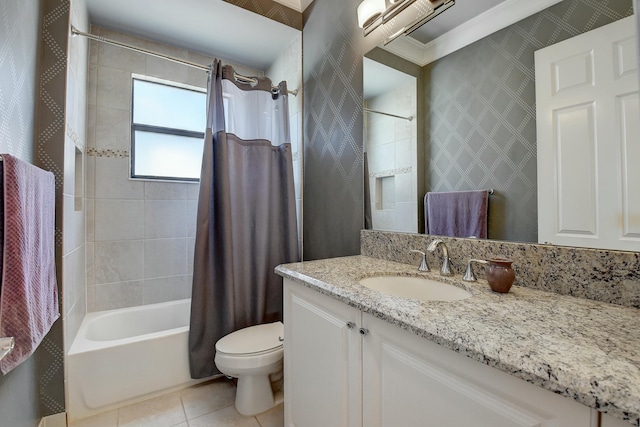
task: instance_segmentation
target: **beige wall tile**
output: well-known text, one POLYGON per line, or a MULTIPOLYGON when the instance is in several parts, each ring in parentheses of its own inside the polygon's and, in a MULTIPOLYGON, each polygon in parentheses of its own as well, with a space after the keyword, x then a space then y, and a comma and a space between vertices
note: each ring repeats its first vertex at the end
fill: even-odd
POLYGON ((180 276, 176 276, 151 279, 145 279, 143 283, 143 304, 152 304, 188 298, 189 293, 188 288, 191 284, 187 275, 180 276))
POLYGON ((144 239, 187 237, 187 223, 191 218, 187 214, 187 202, 180 200, 146 200, 144 204, 144 239))
POLYGON ((131 132, 131 122, 130 113, 127 111, 109 108, 102 108, 98 107, 96 111, 95 148, 104 150, 105 149, 128 151, 130 150, 131 132))
POLYGON ((95 157, 95 197, 101 199, 133 199, 142 200, 144 197, 144 182, 129 179, 129 158, 95 157))
POLYGON ((144 202, 139 200, 102 199, 95 199, 95 241, 129 240, 142 239, 144 236, 144 202))
POLYGON ((98 108, 110 108, 128 111, 131 111, 132 78, 130 72, 104 66, 99 66, 97 72, 96 97, 98 108))
POLYGON ((142 305, 142 281, 133 281, 129 282, 124 282, 104 284, 95 286, 95 310, 100 311, 142 305))
POLYGON ((145 187, 144 192, 144 198, 147 200, 187 200, 188 186, 191 184, 181 183, 165 182, 143 181, 145 187))
POLYGON ((125 241, 96 242, 94 248, 94 258, 95 280, 96 284, 131 281, 143 279, 144 269, 144 256, 143 254, 144 244, 142 240, 128 240, 125 241))
POLYGON ((186 238, 178 238, 176 239, 148 239, 144 241, 144 275, 145 279, 182 275, 187 274, 186 261, 186 238))

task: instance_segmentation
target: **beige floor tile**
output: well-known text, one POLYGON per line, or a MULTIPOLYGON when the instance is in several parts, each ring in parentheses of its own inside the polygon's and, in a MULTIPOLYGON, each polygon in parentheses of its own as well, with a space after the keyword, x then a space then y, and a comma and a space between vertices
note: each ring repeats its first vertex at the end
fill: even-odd
POLYGON ((176 392, 136 404, 124 407, 119 409, 118 427, 171 427, 186 421, 185 414, 182 405, 179 392, 176 392))
POLYGON ((188 423, 187 422, 183 422, 183 423, 178 424, 172 427, 189 427, 188 423))
POLYGON ((181 392, 181 396, 187 420, 190 420, 226 407, 234 405, 236 387, 233 382, 225 378, 221 378, 213 381, 197 385, 186 389, 181 392))
POLYGON ((69 427, 117 427, 118 423, 118 409, 83 419, 81 419, 73 422, 69 424, 69 427))
POLYGON ((216 411, 195 419, 189 420, 189 427, 260 427, 255 417, 245 417, 241 415, 236 411, 234 405, 226 408, 216 411))
POLYGON ((261 427, 284 427, 284 408, 282 403, 272 409, 256 416, 257 419, 261 427))

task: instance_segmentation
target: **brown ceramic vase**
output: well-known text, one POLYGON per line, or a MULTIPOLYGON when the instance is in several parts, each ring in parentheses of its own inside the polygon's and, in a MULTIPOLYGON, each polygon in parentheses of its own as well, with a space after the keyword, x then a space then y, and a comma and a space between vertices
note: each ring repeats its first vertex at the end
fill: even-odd
POLYGON ((515 279, 515 272, 511 267, 512 261, 506 258, 497 257, 492 259, 488 259, 488 264, 485 268, 486 278, 492 290, 501 293, 508 293, 515 279))

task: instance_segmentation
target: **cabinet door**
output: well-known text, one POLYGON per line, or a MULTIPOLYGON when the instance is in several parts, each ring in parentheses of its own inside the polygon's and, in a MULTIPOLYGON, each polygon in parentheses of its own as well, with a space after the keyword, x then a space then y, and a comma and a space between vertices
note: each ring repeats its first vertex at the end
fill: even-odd
POLYGON ((630 423, 614 417, 604 414, 603 413, 601 420, 601 427, 628 427, 634 425, 630 423))
POLYGON ((590 423, 590 409, 576 402, 525 382, 508 374, 475 361, 364 313, 362 325, 370 331, 363 340, 363 425, 367 427, 458 427, 462 426, 491 427, 537 426, 542 427, 588 427, 590 423))
POLYGON ((361 338, 358 332, 361 316, 360 311, 336 300, 288 280, 285 280, 284 322, 285 328, 284 362, 285 374, 285 427, 358 427, 362 425, 361 412, 361 338))

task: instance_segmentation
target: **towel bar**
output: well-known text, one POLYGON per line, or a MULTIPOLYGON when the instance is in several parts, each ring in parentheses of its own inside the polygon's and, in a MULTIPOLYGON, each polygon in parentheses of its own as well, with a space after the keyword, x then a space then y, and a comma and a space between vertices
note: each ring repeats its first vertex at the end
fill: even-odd
POLYGON ((4 338, 0 338, 0 361, 14 349, 15 343, 14 337, 8 337, 4 338))

